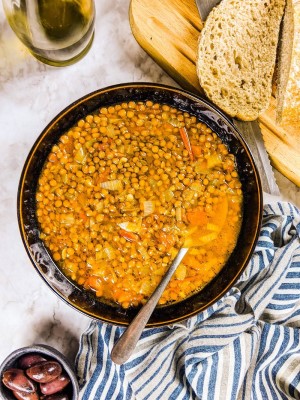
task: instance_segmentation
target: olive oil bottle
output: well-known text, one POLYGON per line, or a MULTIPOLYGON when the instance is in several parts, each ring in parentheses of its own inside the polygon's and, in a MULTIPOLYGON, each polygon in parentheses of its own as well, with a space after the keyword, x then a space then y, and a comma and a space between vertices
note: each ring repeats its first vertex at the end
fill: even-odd
POLYGON ((94 31, 95 8, 93 0, 3 0, 4 9, 8 20, 11 27, 18 37, 37 59, 45 63, 56 66, 62 66, 71 64, 84 56, 89 49, 92 43, 94 31))

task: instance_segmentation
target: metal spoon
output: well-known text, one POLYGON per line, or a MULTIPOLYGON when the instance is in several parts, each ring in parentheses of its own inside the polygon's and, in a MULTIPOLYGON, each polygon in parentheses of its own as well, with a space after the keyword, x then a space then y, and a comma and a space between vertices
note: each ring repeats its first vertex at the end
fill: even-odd
POLYGON ((127 361, 133 352, 140 337, 148 321, 160 298, 169 281, 185 255, 188 251, 188 247, 182 247, 179 251, 168 270, 155 290, 145 305, 141 309, 129 325, 112 349, 111 356, 112 361, 118 364, 122 364, 127 361))

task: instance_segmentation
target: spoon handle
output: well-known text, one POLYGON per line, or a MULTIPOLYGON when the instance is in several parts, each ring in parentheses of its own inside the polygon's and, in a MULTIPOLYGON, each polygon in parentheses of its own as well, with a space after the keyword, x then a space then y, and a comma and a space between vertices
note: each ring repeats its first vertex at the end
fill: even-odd
POLYGON ((167 272, 145 305, 141 309, 129 325, 112 349, 111 356, 112 361, 118 364, 122 364, 127 361, 130 356, 133 352, 142 333, 165 288, 188 250, 188 248, 181 248, 172 263, 167 272))

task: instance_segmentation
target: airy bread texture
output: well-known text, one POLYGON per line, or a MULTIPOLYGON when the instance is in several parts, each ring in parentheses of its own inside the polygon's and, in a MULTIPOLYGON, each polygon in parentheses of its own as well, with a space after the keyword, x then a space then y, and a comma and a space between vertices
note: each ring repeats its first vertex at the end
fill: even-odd
POLYGON ((283 21, 282 38, 281 36, 280 46, 278 68, 277 75, 278 73, 277 98, 277 121, 281 124, 292 125, 300 122, 300 1, 292 0, 287 0, 285 13, 283 21))
POLYGON ((254 120, 268 107, 272 89, 272 79, 274 71, 281 20, 284 12, 285 0, 223 0, 220 4, 211 11, 201 32, 198 45, 197 72, 201 86, 208 98, 230 116, 246 121, 254 120))

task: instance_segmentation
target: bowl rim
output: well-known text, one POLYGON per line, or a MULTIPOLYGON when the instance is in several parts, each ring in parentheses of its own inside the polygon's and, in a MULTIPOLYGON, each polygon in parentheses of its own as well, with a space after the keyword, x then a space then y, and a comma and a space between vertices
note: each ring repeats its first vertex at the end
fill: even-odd
MULTIPOLYGON (((70 362, 65 355, 55 348, 46 344, 34 344, 32 345, 19 348, 13 351, 1 362, 0 367, 0 379, 2 378, 2 374, 21 357, 26 354, 33 353, 37 353, 45 355, 50 358, 57 360, 61 364, 63 368, 70 378, 70 380, 72 387, 72 400, 77 400, 79 396, 79 385, 76 374, 70 362)), ((1 379, 0 386, 0 394, 3 396, 7 396, 3 392, 4 386, 1 379)))
POLYGON ((148 82, 130 82, 126 83, 120 83, 95 90, 83 96, 72 102, 57 114, 50 121, 38 136, 31 148, 25 161, 20 177, 17 196, 17 214, 19 229, 22 241, 26 251, 35 269, 39 274, 43 280, 57 296, 67 304, 82 314, 97 321, 101 321, 118 326, 128 326, 129 322, 124 323, 116 319, 96 316, 88 310, 84 310, 73 304, 69 299, 64 297, 57 289, 52 286, 37 267, 36 262, 29 248, 29 244, 27 240, 22 216, 23 200, 23 192, 24 182, 29 166, 30 162, 36 151, 39 145, 44 139, 50 129, 63 117, 80 105, 82 105, 88 100, 98 97, 99 95, 121 89, 139 88, 144 89, 153 89, 164 90, 182 95, 197 102, 204 104, 207 109, 220 116, 226 123, 234 133, 244 148, 251 163, 257 184, 258 207, 256 224, 254 228, 255 232, 250 248, 242 266, 227 286, 222 289, 219 294, 201 308, 199 310, 188 313, 183 317, 179 316, 165 322, 148 322, 146 327, 156 327, 170 325, 170 324, 185 320, 207 309, 221 299, 234 285, 244 271, 250 260, 259 237, 262 220, 263 210, 263 195, 261 181, 258 169, 251 151, 247 143, 239 131, 228 116, 222 112, 219 108, 201 96, 183 89, 168 85, 148 82))

